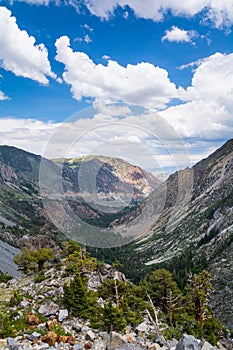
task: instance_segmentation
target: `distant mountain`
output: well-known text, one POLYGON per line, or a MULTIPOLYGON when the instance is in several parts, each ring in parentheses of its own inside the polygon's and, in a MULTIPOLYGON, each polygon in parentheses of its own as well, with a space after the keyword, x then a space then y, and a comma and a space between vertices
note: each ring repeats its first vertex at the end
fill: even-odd
POLYGON ((104 209, 119 206, 128 212, 140 203, 150 194, 152 190, 160 184, 159 180, 149 173, 138 167, 116 158, 93 156, 72 159, 58 160, 51 161, 34 154, 9 146, 0 146, 0 228, 0 238, 17 246, 24 244, 26 237, 42 235, 38 240, 49 241, 56 239, 59 230, 54 226, 53 221, 44 207, 43 196, 54 201, 54 195, 61 184, 62 196, 69 204, 75 214, 83 220, 94 224, 98 227, 107 227, 111 221, 122 214, 117 214, 103 210, 101 206, 92 205, 99 198, 101 203, 107 204, 104 209))

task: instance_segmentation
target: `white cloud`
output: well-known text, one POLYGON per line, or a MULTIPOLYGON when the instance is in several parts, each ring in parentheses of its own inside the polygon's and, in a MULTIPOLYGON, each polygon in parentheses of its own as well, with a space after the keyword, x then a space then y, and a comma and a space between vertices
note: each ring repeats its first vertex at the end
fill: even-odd
POLYGON ((198 36, 198 35, 195 31, 191 30, 187 31, 183 29, 181 29, 175 26, 171 26, 173 27, 169 30, 166 30, 166 34, 163 36, 162 41, 166 40, 172 42, 184 42, 193 43, 192 40, 192 38, 198 36))
POLYGON ((207 139, 232 138, 233 130, 233 53, 226 55, 217 52, 216 54, 197 62, 198 66, 194 72, 191 86, 181 92, 186 103, 169 108, 161 113, 176 129, 184 137, 191 137, 203 139, 207 139))
POLYGON ((107 66, 100 64, 96 64, 90 59, 88 55, 82 52, 74 52, 70 47, 70 41, 68 37, 64 36, 55 41, 57 50, 56 60, 65 64, 65 71, 63 74, 63 80, 71 86, 72 95, 75 99, 80 100, 84 97, 88 98, 92 98, 97 101, 105 102, 112 101, 123 101, 129 103, 133 103, 140 104, 156 108, 164 108, 171 99, 179 97, 179 92, 174 83, 170 81, 166 70, 146 62, 139 63, 135 65, 128 64, 125 68, 113 60, 108 60, 107 66))
POLYGON ((191 86, 187 88, 185 92, 183 97, 188 100, 207 99, 213 101, 230 100, 233 104, 233 53, 228 54, 216 53, 209 57, 198 62, 198 66, 194 73, 191 86))
POLYGON ((217 28, 225 25, 229 25, 233 23, 233 5, 232 1, 226 0, 187 0, 183 1, 177 0, 148 0, 146 6, 142 0, 110 0, 106 1, 98 0, 84 0, 84 2, 92 14, 104 18, 109 18, 109 16, 113 14, 117 6, 125 7, 127 5, 131 7, 134 11, 136 16, 149 19, 152 19, 156 21, 161 21, 169 9, 175 16, 184 16, 188 17, 196 15, 203 11, 204 21, 211 21, 217 28))
MULTIPOLYGON (((47 5, 51 2, 57 4, 66 4, 75 7, 78 12, 80 9, 81 5, 85 5, 92 14, 102 18, 107 19, 114 14, 115 10, 118 6, 124 8, 128 5, 134 12, 137 17, 154 20, 155 21, 161 21, 167 12, 171 11, 174 16, 189 17, 202 13, 203 17, 203 22, 210 22, 219 28, 226 26, 230 26, 233 22, 233 4, 231 0, 187 0, 183 1, 177 0, 148 0, 146 4, 141 0, 68 0, 64 1, 56 0, 20 0, 31 4, 42 5, 47 5)), ((127 12, 124 12, 124 17, 127 18, 127 12)))
POLYGON ((20 76, 31 79, 43 84, 48 84, 48 77, 56 78, 56 75, 52 72, 49 60, 48 59, 48 52, 44 44, 36 44, 36 39, 28 34, 25 30, 21 30, 17 25, 15 17, 11 16, 11 12, 5 7, 0 7, 0 55, 1 65, 5 70, 13 72, 16 76, 20 76))
POLYGON ((83 40, 87 43, 91 43, 92 41, 92 40, 89 35, 85 34, 87 35, 85 35, 83 40))
POLYGON ((106 55, 104 55, 103 54, 102 59, 107 60, 111 59, 110 58, 110 56, 106 55))
POLYGON ((84 24, 83 27, 84 28, 90 31, 91 32, 93 32, 94 29, 87 24, 84 24))
POLYGON ((74 42, 80 42, 80 43, 84 41, 85 42, 88 44, 92 42, 92 40, 88 34, 84 35, 84 37, 76 37, 74 40, 74 42))
POLYGON ((0 136, 1 144, 10 145, 38 154, 42 154, 43 153, 49 139, 60 124, 51 122, 45 122, 37 120, 31 119, 20 119, 10 118, 1 118, 1 123, 0 136))
POLYGON ((5 92, 0 91, 0 102, 1 100, 5 100, 10 99, 3 93, 5 92))

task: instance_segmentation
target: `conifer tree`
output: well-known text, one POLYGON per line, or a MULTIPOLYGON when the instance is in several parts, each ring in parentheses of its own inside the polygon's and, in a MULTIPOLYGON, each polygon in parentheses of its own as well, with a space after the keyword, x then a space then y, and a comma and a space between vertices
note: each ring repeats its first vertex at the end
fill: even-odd
POLYGON ((187 292, 187 300, 193 308, 194 310, 195 319, 196 319, 198 323, 202 328, 204 327, 204 323, 208 309, 207 306, 208 298, 209 294, 212 289, 212 286, 210 281, 211 277, 211 275, 208 271, 204 270, 198 274, 195 274, 190 276, 188 284, 186 288, 187 292))
POLYGON ((109 300, 107 304, 105 304, 103 311, 103 325, 105 329, 109 332, 114 331, 112 330, 119 332, 123 332, 126 326, 126 321, 123 315, 123 314, 122 310, 114 306, 113 305, 111 300, 109 300))
POLYGON ((80 275, 81 274, 76 274, 74 278, 71 280, 70 285, 65 284, 64 287, 64 293, 63 300, 64 304, 74 316, 87 317, 88 315, 88 305, 87 288, 84 283, 80 275))

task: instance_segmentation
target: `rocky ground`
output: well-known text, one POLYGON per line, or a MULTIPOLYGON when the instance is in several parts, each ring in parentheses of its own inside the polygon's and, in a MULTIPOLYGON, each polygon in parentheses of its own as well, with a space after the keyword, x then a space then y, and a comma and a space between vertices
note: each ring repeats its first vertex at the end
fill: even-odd
MULTIPOLYGON (((65 275, 65 268, 62 267, 58 270, 52 266, 45 274, 45 280, 35 283, 35 276, 23 277, 18 277, 11 280, 6 284, 0 284, 0 312, 13 313, 15 322, 20 318, 25 317, 26 324, 24 330, 12 338, 0 339, 0 349, 19 350, 34 349, 43 350, 50 349, 81 350, 85 349, 100 350, 112 350, 116 349, 127 350, 207 350, 215 349, 224 350, 232 350, 232 342, 228 339, 222 339, 216 348, 204 340, 197 340, 191 335, 184 334, 180 340, 167 340, 156 330, 155 323, 145 314, 142 323, 133 328, 128 326, 123 334, 115 332, 104 332, 98 329, 92 329, 88 320, 84 321, 78 318, 70 317, 68 310, 61 307, 60 301, 62 296, 64 283, 69 282, 71 277, 65 275), (18 304, 8 307, 10 299, 15 292, 24 296, 18 304)), ((89 273, 89 289, 95 290, 103 279, 110 277, 124 281, 124 275, 115 270, 109 265, 105 265, 101 275, 96 272, 89 273)), ((99 300, 99 306, 104 300, 99 300)))

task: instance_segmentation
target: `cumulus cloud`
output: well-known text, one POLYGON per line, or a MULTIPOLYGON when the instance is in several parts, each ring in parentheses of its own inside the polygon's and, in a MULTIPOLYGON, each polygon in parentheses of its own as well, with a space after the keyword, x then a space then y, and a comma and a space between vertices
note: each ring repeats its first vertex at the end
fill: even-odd
MULTIPOLYGON (((212 22, 216 27, 220 28, 224 26, 230 26, 233 22, 233 5, 232 1, 226 0, 188 0, 184 1, 176 0, 148 0, 146 6, 144 2, 140 0, 67 0, 63 1, 55 0, 20 0, 31 4, 42 5, 47 5, 51 2, 57 4, 66 4, 75 7, 78 12, 82 5, 86 6, 91 13, 99 17, 106 19, 113 15, 118 6, 124 8, 128 6, 132 9, 137 17, 159 21, 163 20, 164 17, 168 11, 171 11, 174 16, 187 17, 194 16, 202 12, 203 16, 203 22, 212 22)), ((127 18, 127 12, 124 12, 124 17, 127 18)))
POLYGON ((48 52, 44 44, 36 44, 36 39, 28 34, 25 30, 21 30, 16 23, 16 18, 11 15, 11 11, 4 7, 0 7, 0 64, 5 70, 13 72, 16 76, 20 76, 31 79, 43 84, 48 84, 48 78, 46 77, 56 78, 56 75, 52 72, 48 56, 48 52))
POLYGON ((162 41, 166 40, 170 42, 184 42, 193 43, 192 40, 192 38, 198 36, 198 35, 195 31, 191 30, 187 31, 183 29, 181 29, 175 26, 171 26, 173 27, 169 30, 166 30, 166 34, 163 36, 162 41))
POLYGON ((36 154, 41 154, 43 153, 50 138, 53 134, 55 130, 60 124, 51 122, 45 122, 37 120, 31 119, 19 119, 6 117, 1 119, 1 125, 0 136, 1 144, 5 144, 14 146, 32 152, 36 154))
POLYGON ((233 103, 233 93, 232 95, 233 87, 233 53, 228 54, 216 53, 209 57, 197 62, 198 66, 195 71, 193 76, 191 85, 184 92, 183 98, 189 100, 205 99, 221 103, 222 100, 229 100, 233 103))
POLYGON ((133 103, 140 104, 157 108, 164 108, 171 99, 179 97, 179 91, 169 78, 166 70, 146 62, 139 63, 135 65, 128 64, 125 68, 115 61, 109 59, 106 66, 99 64, 95 64, 88 55, 82 52, 74 52, 70 46, 70 41, 68 37, 64 36, 55 41, 57 50, 56 60, 65 65, 65 71, 63 74, 64 81, 71 86, 71 90, 74 98, 80 101, 83 97, 92 98, 96 101, 106 102, 111 101, 123 101, 129 103, 133 103))
POLYGON ((195 0, 197 1, 189 0, 184 1, 176 0, 149 0, 146 5, 140 0, 110 0, 106 1, 98 0, 83 0, 84 3, 92 14, 104 18, 109 18, 109 16, 113 14, 118 5, 124 8, 127 4, 134 11, 136 16, 148 19, 152 19, 155 21, 161 21, 166 13, 170 10, 175 16, 184 16, 188 17, 196 15, 203 11, 203 15, 204 21, 210 21, 217 27, 229 25, 233 24, 233 5, 232 1, 226 0, 218 1, 220 0, 195 0))
POLYGON ((183 137, 187 137, 207 139, 231 138, 233 131, 233 93, 233 53, 227 54, 216 53, 216 54, 197 62, 198 66, 194 72, 191 85, 181 93, 183 100, 188 102, 176 106, 170 107, 161 113, 180 133, 183 137))

